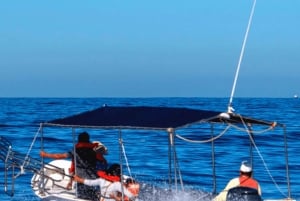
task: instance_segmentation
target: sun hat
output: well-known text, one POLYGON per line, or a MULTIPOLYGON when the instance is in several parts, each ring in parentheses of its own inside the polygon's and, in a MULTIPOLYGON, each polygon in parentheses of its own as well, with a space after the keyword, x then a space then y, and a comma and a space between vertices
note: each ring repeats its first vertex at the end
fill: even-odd
POLYGON ((249 173, 247 172, 252 172, 252 168, 251 163, 250 165, 247 161, 243 161, 240 167, 240 171, 242 172, 249 173))

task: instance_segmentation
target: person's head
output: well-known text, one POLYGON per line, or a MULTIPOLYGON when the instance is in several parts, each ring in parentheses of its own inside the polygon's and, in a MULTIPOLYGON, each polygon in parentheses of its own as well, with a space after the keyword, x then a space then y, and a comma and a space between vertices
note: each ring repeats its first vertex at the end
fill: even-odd
POLYGON ((240 173, 241 175, 245 175, 251 177, 252 175, 252 165, 247 162, 248 161, 243 161, 240 167, 240 173))
POLYGON ((106 173, 107 171, 107 174, 114 176, 120 176, 121 174, 121 168, 119 164, 113 164, 107 169, 106 173))
POLYGON ((136 183, 136 182, 132 177, 131 179, 130 177, 126 179, 125 184, 127 184, 127 185, 136 183))
POLYGON ((126 179, 125 183, 126 187, 134 196, 138 196, 140 190, 140 186, 134 179, 129 177, 129 178, 126 179))
POLYGON ((83 132, 79 134, 78 137, 78 142, 90 142, 90 138, 88 133, 87 132, 83 132))

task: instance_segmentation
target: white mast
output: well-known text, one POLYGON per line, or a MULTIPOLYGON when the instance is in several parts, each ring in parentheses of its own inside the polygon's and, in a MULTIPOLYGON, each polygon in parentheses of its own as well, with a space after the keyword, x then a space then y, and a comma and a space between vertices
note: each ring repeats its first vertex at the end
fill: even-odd
POLYGON ((239 73, 240 67, 244 53, 245 46, 247 41, 248 35, 250 28, 252 20, 252 16, 253 18, 256 2, 256 0, 254 0, 250 16, 248 23, 247 29, 245 35, 242 47, 239 59, 235 76, 233 85, 229 102, 228 107, 228 113, 231 113, 235 110, 232 107, 232 103, 235 90, 238 77, 239 73))

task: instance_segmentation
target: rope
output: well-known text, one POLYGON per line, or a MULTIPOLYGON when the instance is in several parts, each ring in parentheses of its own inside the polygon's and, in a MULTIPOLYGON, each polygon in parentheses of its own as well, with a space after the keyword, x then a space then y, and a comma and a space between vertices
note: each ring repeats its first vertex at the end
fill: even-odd
POLYGON ((247 41, 248 35, 250 28, 252 20, 253 15, 254 13, 256 2, 256 0, 254 0, 250 16, 248 23, 247 28, 244 39, 240 55, 236 72, 233 85, 229 102, 228 107, 228 112, 232 112, 232 108, 231 107, 235 90, 238 77, 241 64, 244 53, 245 46, 247 41))
POLYGON ((265 168, 269 176, 279 192, 285 197, 287 197, 283 191, 282 193, 282 191, 272 175, 260 151, 256 145, 256 143, 255 143, 253 138, 251 134, 247 128, 246 124, 241 116, 240 117, 240 118, 245 128, 245 129, 247 132, 251 141, 251 142, 256 150, 259 156, 262 161, 265 168))
MULTIPOLYGON (((258 131, 252 131, 254 130, 250 131, 255 134, 262 134, 271 130, 275 128, 272 126, 271 126, 266 129, 258 131)), ((244 132, 248 133, 248 129, 247 128, 245 129, 230 123, 227 124, 229 124, 236 129, 244 132)), ((239 115, 239 116, 241 119, 243 118, 239 115)), ((244 121, 243 123, 245 123, 244 121)))
POLYGON ((181 135, 176 134, 175 136, 180 139, 191 143, 205 143, 214 141, 224 135, 231 126, 232 125, 228 125, 218 136, 211 138, 207 140, 198 141, 196 140, 191 140, 181 136, 181 135))

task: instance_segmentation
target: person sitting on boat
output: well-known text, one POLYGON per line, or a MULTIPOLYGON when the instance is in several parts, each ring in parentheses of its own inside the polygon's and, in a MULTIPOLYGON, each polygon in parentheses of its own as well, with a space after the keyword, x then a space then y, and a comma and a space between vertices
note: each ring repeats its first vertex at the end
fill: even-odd
MULTIPOLYGON (((104 168, 107 166, 107 162, 103 155, 99 152, 96 152, 98 144, 96 143, 91 143, 89 135, 87 132, 81 132, 78 137, 78 142, 75 146, 75 158, 72 151, 65 153, 53 153, 51 154, 41 150, 40 155, 43 157, 58 159, 72 158, 71 166, 69 169, 69 173, 72 175, 75 171, 75 164, 74 160, 76 160, 76 174, 82 177, 84 177, 89 179, 93 179, 97 178, 96 171, 97 173, 97 163, 103 164, 104 168)), ((79 184, 77 187, 77 193, 79 198, 87 199, 91 199, 93 194, 95 194, 95 189, 85 185, 79 184)), ((72 188, 72 178, 67 187, 68 188, 72 188)), ((107 148, 106 151, 107 153, 107 148)))
POLYGON ((122 188, 121 178, 120 165, 118 164, 114 164, 110 166, 107 171, 100 171, 98 172, 99 178, 95 179, 88 179, 80 177, 77 175, 74 176, 74 181, 85 184, 85 185, 94 186, 99 186, 100 188, 100 201, 116 200, 117 201, 122 200, 122 191, 124 194, 124 200, 128 201, 133 200, 138 196, 139 192, 139 184, 135 182, 136 181, 131 178, 127 178, 122 188))
POLYGON ((240 173, 239 177, 230 180, 222 192, 219 193, 214 199, 214 201, 224 201, 226 200, 228 191, 233 188, 241 186, 242 187, 247 187, 251 188, 256 189, 259 195, 261 196, 261 189, 259 184, 256 180, 252 178, 252 167, 247 161, 243 161, 240 167, 240 173))

